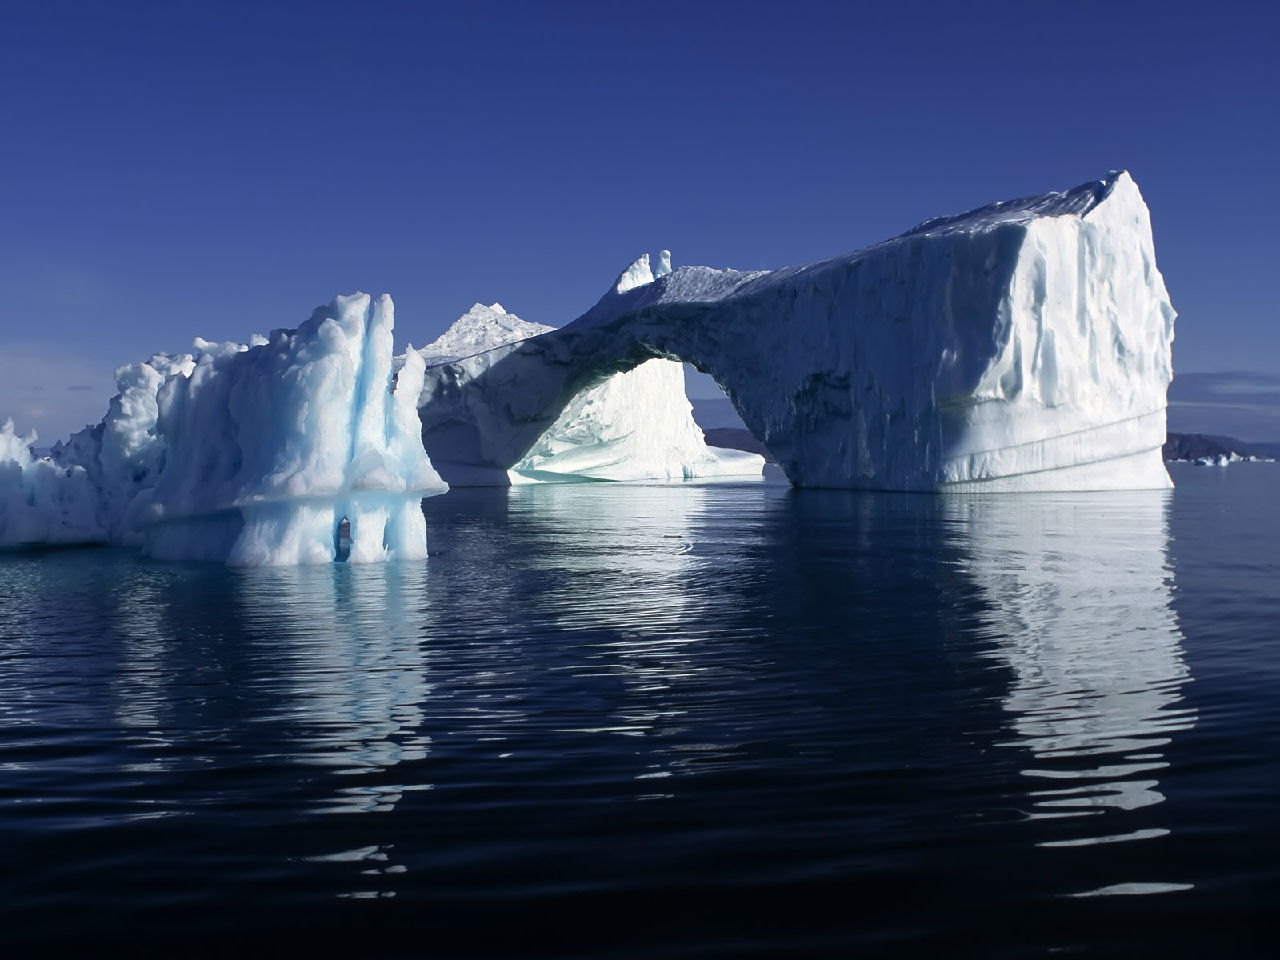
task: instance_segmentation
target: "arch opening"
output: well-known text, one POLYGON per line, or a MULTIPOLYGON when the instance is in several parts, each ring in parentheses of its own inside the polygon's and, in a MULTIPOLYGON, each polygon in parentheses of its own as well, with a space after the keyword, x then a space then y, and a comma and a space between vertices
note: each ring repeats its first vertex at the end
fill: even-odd
POLYGON ((434 365, 427 370, 420 412, 424 447, 440 475, 452 486, 506 485, 555 481, 684 479, 764 473, 763 441, 737 409, 738 397, 723 388, 717 373, 734 365, 712 361, 709 370, 696 343, 686 343, 688 328, 677 337, 592 328, 557 330, 475 356, 434 365), (719 447, 709 448, 685 390, 685 373, 695 367, 706 400, 716 400, 727 417, 715 426, 736 432, 715 434, 719 447))
POLYGON ((703 425, 696 418, 685 365, 671 358, 646 358, 622 373, 609 369, 585 380, 585 385, 565 403, 554 421, 535 437, 506 473, 511 485, 554 482, 682 480, 762 476, 765 458, 744 448, 743 438, 758 447, 719 386, 712 379, 696 373, 694 382, 713 405, 727 408, 728 430, 720 431, 718 445, 707 444, 703 425))

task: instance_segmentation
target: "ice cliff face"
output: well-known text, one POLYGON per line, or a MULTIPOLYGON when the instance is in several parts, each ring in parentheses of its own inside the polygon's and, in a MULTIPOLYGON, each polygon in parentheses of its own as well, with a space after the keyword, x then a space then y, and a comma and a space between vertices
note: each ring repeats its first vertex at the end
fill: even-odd
MULTIPOLYGON (((465 426, 478 399, 467 393, 467 409, 459 410, 453 405, 458 396, 451 388, 457 371, 489 362, 493 351, 555 329, 525 321, 495 305, 476 304, 440 338, 420 351, 427 365, 421 411, 424 443, 436 467, 455 485, 611 480, 622 481, 761 474, 764 458, 735 451, 711 451, 692 416, 681 364, 654 359, 626 372, 610 375, 576 395, 514 461, 507 465, 474 462, 474 435, 465 434, 465 426), (460 450, 455 445, 461 436, 465 442, 460 450)), ((654 280, 647 255, 631 266, 617 281, 616 289, 631 289, 654 280)), ((503 391, 509 395, 485 399, 512 410, 526 384, 512 383, 503 391)), ((659 271, 670 272, 669 259, 659 263, 659 271)))
POLYGON ((795 485, 913 490, 1070 490, 1168 487, 1161 457, 1174 314, 1156 264, 1147 207, 1128 173, 1115 173, 1072 190, 998 204, 924 224, 891 241, 814 265, 751 273, 698 267, 652 271, 646 257, 634 264, 593 308, 569 326, 430 370, 424 391, 424 437, 447 446, 456 471, 511 469, 580 393, 653 358, 686 360, 717 379, 752 433, 767 446, 795 485))
POLYGON ((392 386, 392 300, 358 294, 336 299, 296 330, 278 330, 247 345, 196 340, 194 354, 162 355, 117 369, 118 392, 103 421, 56 445, 51 458, 34 459, 29 449, 34 437, 16 438, 10 422, 0 434, 0 544, 103 541, 139 545, 150 555, 171 559, 221 560, 242 565, 331 562, 341 550, 353 562, 426 557, 426 533, 420 498, 447 490, 422 450, 416 402, 422 388, 423 362, 411 349, 392 386))

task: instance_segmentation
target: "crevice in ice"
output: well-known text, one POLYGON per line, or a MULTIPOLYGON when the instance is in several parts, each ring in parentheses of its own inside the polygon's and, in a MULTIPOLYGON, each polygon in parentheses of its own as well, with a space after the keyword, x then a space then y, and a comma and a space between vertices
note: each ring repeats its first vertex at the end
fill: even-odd
POLYGON ((334 540, 335 561, 346 562, 349 558, 351 550, 351 534, 350 521, 348 517, 344 516, 337 522, 334 540))

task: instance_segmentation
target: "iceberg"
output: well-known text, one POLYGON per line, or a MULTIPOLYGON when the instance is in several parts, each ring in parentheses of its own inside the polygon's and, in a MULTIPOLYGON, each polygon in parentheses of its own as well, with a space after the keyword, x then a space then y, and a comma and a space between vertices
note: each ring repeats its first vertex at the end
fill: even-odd
POLYGON ((170 376, 158 392, 156 431, 165 441, 165 463, 154 485, 140 493, 134 510, 147 554, 166 559, 224 560, 235 565, 330 563, 349 547, 350 562, 426 558, 426 527, 420 499, 447 489, 422 449, 416 407, 424 368, 420 356, 411 349, 393 382, 393 305, 390 297, 357 294, 337 298, 295 330, 275 330, 267 340, 249 346, 197 343, 198 353, 189 376, 170 376))
POLYGON ((449 461, 447 476, 485 476, 514 469, 575 399, 613 377, 654 359, 686 361, 718 381, 745 423, 797 486, 932 491, 1084 490, 1170 487, 1161 456, 1175 314, 1156 264, 1149 214, 1135 182, 1126 171, 1069 190, 998 203, 963 214, 930 220, 891 240, 820 263, 765 272, 687 266, 671 271, 665 252, 656 271, 641 257, 582 317, 559 329, 432 366, 424 380, 423 436, 436 461, 449 461))
POLYGON ((240 566, 425 558, 427 547, 421 497, 448 490, 422 449, 417 406, 425 367, 413 349, 393 375, 394 306, 390 298, 356 294, 336 299, 295 330, 276 330, 247 344, 195 341, 193 354, 161 355, 116 370, 118 390, 103 420, 56 445, 50 458, 33 457, 34 435, 18 438, 10 421, 0 429, 0 544, 109 542, 136 546, 158 558, 225 561, 240 566))
POLYGON ((1170 487, 1161 454, 1175 314, 1156 263, 1149 211, 1127 171, 1073 189, 1000 203, 923 223, 894 239, 819 263, 765 272, 671 266, 669 252, 637 258, 589 311, 559 330, 524 321, 497 305, 477 305, 434 343, 393 360, 394 307, 389 297, 340 296, 299 327, 241 344, 196 341, 192 354, 160 355, 116 370, 119 392, 104 418, 40 457, 9 420, 0 427, 0 546, 102 542, 134 544, 155 557, 272 565, 426 557, 426 532, 420 499, 456 484, 669 478, 761 472, 761 457, 708 450, 683 391, 682 360, 716 379, 749 429, 797 486, 936 491, 1051 491, 1170 487))
MULTIPOLYGON (((649 360, 628 371, 608 375, 573 398, 512 463, 477 462, 473 454, 474 437, 466 433, 467 414, 453 408, 455 370, 489 363, 493 352, 556 329, 523 320, 496 303, 488 306, 477 303, 438 339, 420 350, 427 368, 421 405, 424 444, 436 468, 453 485, 497 485, 596 480, 631 481, 762 475, 764 459, 756 454, 709 448, 693 417, 685 391, 683 365, 667 360, 649 360)), ((637 260, 619 279, 615 287, 629 289, 654 280, 648 255, 637 260)), ((504 388, 516 404, 523 384, 513 383, 504 388)), ((660 276, 670 271, 668 254, 655 272, 660 276)))

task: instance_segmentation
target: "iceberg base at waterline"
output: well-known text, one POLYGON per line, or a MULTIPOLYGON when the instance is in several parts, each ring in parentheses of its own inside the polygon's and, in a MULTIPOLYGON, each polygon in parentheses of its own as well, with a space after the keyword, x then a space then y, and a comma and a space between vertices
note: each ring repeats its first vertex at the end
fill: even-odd
POLYGON ((266 502, 243 505, 214 514, 151 523, 144 530, 144 552, 157 559, 219 561, 239 566, 325 564, 339 559, 358 564, 393 559, 424 560, 427 555, 427 534, 420 494, 380 496, 368 494, 339 501, 327 497, 309 501, 266 502))

